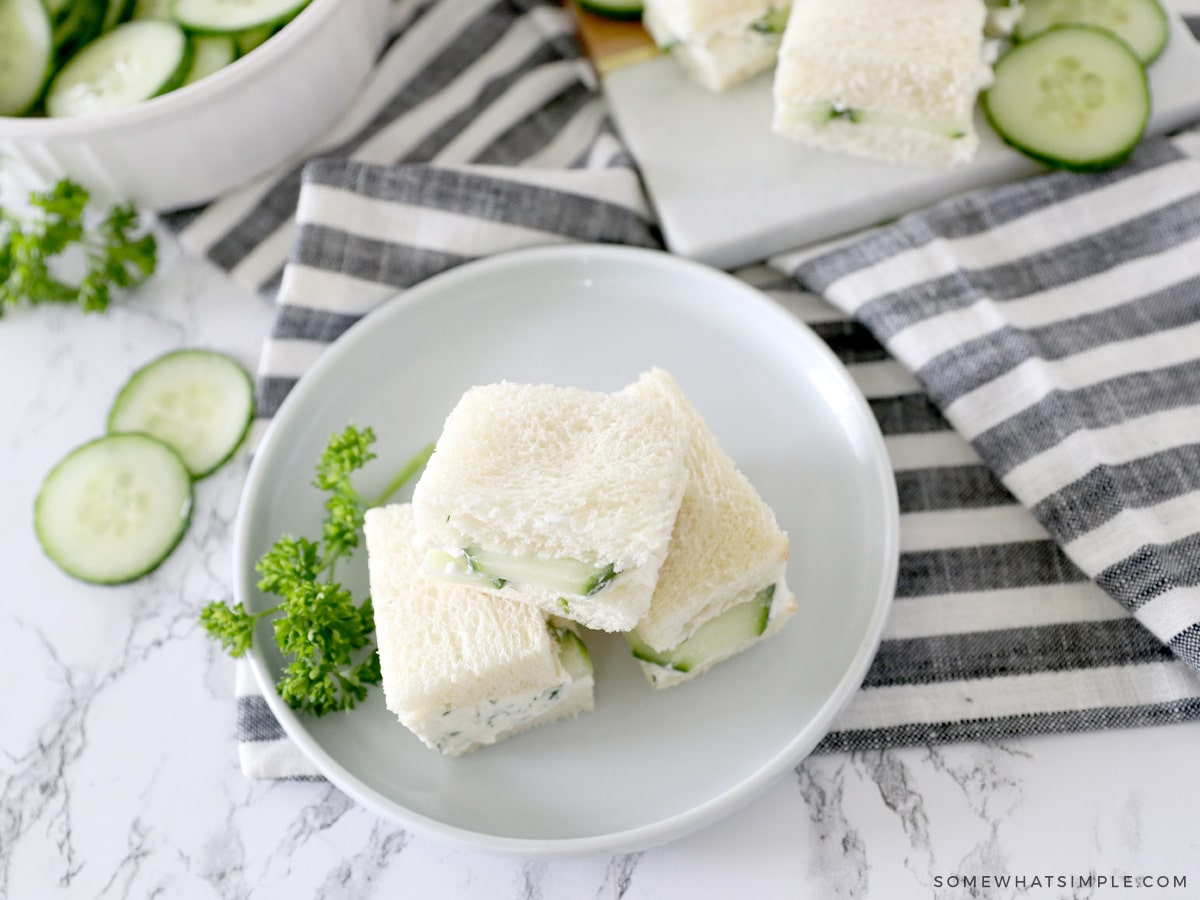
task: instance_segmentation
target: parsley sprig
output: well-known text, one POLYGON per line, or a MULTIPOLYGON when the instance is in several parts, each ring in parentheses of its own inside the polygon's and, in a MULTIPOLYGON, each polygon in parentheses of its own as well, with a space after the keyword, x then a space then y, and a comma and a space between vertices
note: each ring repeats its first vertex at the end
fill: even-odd
POLYGON ((86 312, 104 312, 113 298, 114 289, 130 289, 144 282, 157 268, 157 246, 153 234, 139 235, 139 215, 132 203, 113 206, 95 226, 84 222, 90 196, 85 187, 65 178, 48 191, 31 193, 28 212, 24 214, 0 207, 0 316, 7 307, 48 303, 76 303, 86 312), (58 271, 62 255, 76 246, 82 250, 84 273, 76 284, 64 279, 58 271))
POLYGON ((209 636, 219 641, 232 657, 240 657, 250 649, 257 621, 272 614, 275 641, 289 660, 277 684, 278 693, 291 707, 319 716, 332 711, 352 708, 366 697, 369 686, 380 683, 381 673, 374 633, 373 610, 370 597, 357 604, 351 592, 334 579, 335 564, 358 548, 366 509, 385 503, 423 467, 433 450, 432 443, 412 458, 375 499, 367 500, 354 487, 351 476, 377 456, 371 449, 376 437, 371 427, 360 429, 351 424, 343 432, 332 435, 317 465, 314 486, 328 493, 321 541, 285 535, 258 560, 259 590, 280 598, 281 603, 257 613, 247 612, 241 603, 210 602, 202 609, 200 620, 209 636))

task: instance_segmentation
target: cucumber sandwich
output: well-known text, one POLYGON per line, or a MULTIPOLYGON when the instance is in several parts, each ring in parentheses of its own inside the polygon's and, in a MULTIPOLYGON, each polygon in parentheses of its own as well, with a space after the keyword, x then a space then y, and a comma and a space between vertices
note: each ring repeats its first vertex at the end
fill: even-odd
POLYGON ((593 708, 593 668, 582 640, 562 621, 552 621, 529 605, 487 596, 471 586, 427 578, 420 572, 423 554, 416 548, 412 506, 404 504, 371 509, 366 514, 364 527, 383 688, 388 709, 427 746, 454 757, 551 721, 593 708))
POLYGON ((691 77, 710 90, 719 91, 770 68, 775 61, 791 0, 646 0, 642 22, 660 48, 670 51, 691 77))
POLYGON ((667 408, 653 399, 629 393, 604 393, 550 386, 503 383, 469 389, 452 411, 413 496, 414 517, 424 556, 423 569, 430 577, 464 582, 493 595, 520 601, 594 629, 616 632, 631 630, 647 613, 688 477, 684 462, 689 435, 667 408))
POLYGON ((828 150, 928 168, 949 168, 972 160, 978 145, 973 113, 978 92, 990 83, 991 73, 984 38, 987 10, 982 0, 809 0, 794 5, 785 30, 774 82, 774 130, 785 137, 828 150))
POLYGON ((668 554, 660 572, 649 611, 627 637, 648 681, 657 688, 667 687, 696 676, 717 663, 776 633, 796 610, 796 603, 784 580, 789 544, 769 507, 720 446, 716 437, 669 373, 657 369, 645 374, 624 392, 656 401, 670 410, 691 436, 685 464, 689 477, 674 526, 668 554))

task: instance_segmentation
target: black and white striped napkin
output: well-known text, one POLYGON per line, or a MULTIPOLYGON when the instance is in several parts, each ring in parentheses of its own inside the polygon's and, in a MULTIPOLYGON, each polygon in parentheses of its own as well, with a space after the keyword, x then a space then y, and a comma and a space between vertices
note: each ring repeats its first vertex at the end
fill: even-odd
MULTIPOLYGON (((984 691, 1002 690, 1022 679, 1069 692, 1080 676, 1116 679, 1180 695, 1146 706, 1137 687, 1123 711, 1113 697, 1101 711, 1072 699, 1069 715, 1029 709, 1025 727, 1102 724, 1196 714, 1200 664, 1200 132, 1174 139, 1149 142, 1121 170, 1097 175, 1056 174, 956 198, 833 246, 806 250, 774 259, 771 264, 830 301, 908 372, 913 392, 875 405, 892 450, 903 510, 901 577, 888 637, 911 612, 914 586, 929 578, 944 582, 920 600, 939 602, 964 590, 975 601, 996 602, 993 628, 978 619, 958 638, 920 636, 894 652, 936 679, 957 679, 972 668, 989 682, 967 688, 977 710, 984 691), (951 427, 953 458, 941 458, 931 439, 951 427), (892 427, 908 432, 901 453, 892 427), (926 532, 942 547, 920 546, 926 532), (1001 596, 987 582, 1012 586, 1001 596)), ((890 640, 875 663, 867 684, 889 663, 890 640)))
MULTIPOLYGON (((1200 717, 1200 677, 1181 656, 1200 614, 1193 600, 1198 523, 1185 498, 1198 487, 1195 416, 1200 386, 1188 378, 1187 312, 1200 309, 1189 229, 1200 232, 1200 163, 1186 157, 1186 145, 1158 141, 1120 172, 1083 178, 1055 175, 957 200, 850 242, 737 272, 813 327, 844 361, 877 414, 896 473, 902 509, 902 555, 897 597, 878 656, 861 689, 819 749, 835 750, 1148 724, 1200 717), (1044 358, 1089 414, 1077 428, 1023 381, 1024 360, 1044 358), (1029 511, 1004 486, 1014 470, 1038 487, 1029 511), (963 398, 979 398, 980 419, 958 418, 963 398), (1125 558, 1134 562, 1102 581, 1125 605, 1092 580, 1125 558), (1093 324, 1081 302, 1109 296, 1093 324), (1131 353, 1148 351, 1142 380, 1131 353), (973 306, 982 324, 969 326, 961 309, 973 306), (942 331, 944 315, 970 331, 942 331), (1110 467, 1088 481, 1093 458, 1110 467), (998 307, 1019 319, 1000 326, 998 307), (933 337, 914 340, 923 322, 933 337)), ((174 219, 185 241, 254 287, 277 292, 278 314, 260 366, 260 414, 267 418, 324 348, 354 322, 408 286, 470 259, 517 248, 563 241, 606 241, 657 247, 659 236, 630 160, 612 133, 564 12, 550 3, 429 0, 396 3, 393 38, 375 75, 317 162, 269 176, 199 212, 174 219)), ((238 737, 243 770, 253 778, 312 777, 316 772, 289 743, 244 667, 238 667, 238 737)))

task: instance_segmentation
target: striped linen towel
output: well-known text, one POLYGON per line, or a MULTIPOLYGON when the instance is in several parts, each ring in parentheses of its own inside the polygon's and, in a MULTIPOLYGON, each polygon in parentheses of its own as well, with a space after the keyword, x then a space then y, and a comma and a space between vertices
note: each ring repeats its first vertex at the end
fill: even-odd
POLYGON ((917 378, 944 416, 1078 567, 1183 660, 1200 671, 1200 160, 1186 151, 1200 145, 1200 132, 1177 141, 1147 144, 1118 172, 1087 176, 1057 175, 949 201, 832 249, 805 252, 778 260, 779 266, 862 323, 917 378))
MULTIPOLYGON (((184 239, 248 284, 277 293, 278 315, 260 364, 260 415, 267 419, 324 348, 355 322, 404 288, 468 260, 512 249, 564 241, 602 241, 658 247, 658 232, 629 159, 612 133, 563 11, 544 3, 443 1, 397 4, 394 37, 364 98, 328 146, 329 154, 300 170, 280 172, 199 212, 174 219, 184 239)), ((847 244, 738 271, 813 328, 842 359, 870 402, 885 436, 902 500, 902 555, 896 602, 877 658, 859 692, 818 750, 825 751, 1150 724, 1200 717, 1200 677, 1164 643, 1184 629, 1158 638, 1084 572, 1031 511, 1017 501, 985 461, 986 446, 962 438, 939 411, 936 385, 930 393, 871 332, 876 327, 801 286, 795 276, 840 304, 837 286, 861 267, 862 247, 876 247, 876 265, 890 260, 887 228, 847 244)), ((1036 256, 1052 265, 1065 238, 1040 228, 1043 220, 1073 222, 1073 200, 1091 184, 1115 190, 1152 170, 1174 183, 1175 201, 1162 193, 1110 213, 1111 230, 1128 218, 1145 240, 1179 227, 1185 217, 1174 202, 1200 186, 1179 146, 1156 141, 1128 169, 1095 179, 1051 176, 955 202, 976 214, 977 226, 957 222, 953 203, 925 214, 985 245, 989 227, 1013 223, 996 241, 1012 248, 1007 271, 1022 275, 1015 259, 1036 256)), ((238 667, 237 731, 242 769, 253 778, 308 778, 317 772, 290 744, 244 665, 238 667)), ((933 262, 957 270, 942 245, 918 240, 934 253, 933 262)), ((1010 287, 1014 305, 1036 282, 1021 276, 1010 287)), ((1098 245, 1094 271, 1100 273, 1112 248, 1098 245)), ((1026 440, 1041 440, 1045 429, 1032 422, 1026 440)), ((918 229, 919 215, 894 227, 918 229)))

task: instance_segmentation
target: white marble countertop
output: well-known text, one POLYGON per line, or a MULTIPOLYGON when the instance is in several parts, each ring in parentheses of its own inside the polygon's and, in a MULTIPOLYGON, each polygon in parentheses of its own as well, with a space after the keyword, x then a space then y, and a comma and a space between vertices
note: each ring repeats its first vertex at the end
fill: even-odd
POLYGON ((811 758, 737 814, 695 835, 633 856, 546 863, 477 854, 412 834, 362 809, 323 782, 251 783, 239 773, 234 735, 233 664, 196 626, 201 603, 228 592, 231 532, 245 459, 200 484, 194 522, 181 548, 153 576, 120 588, 91 588, 63 576, 39 551, 30 522, 33 499, 43 475, 66 451, 101 432, 109 402, 132 369, 164 351, 181 346, 210 346, 231 353, 252 368, 271 310, 203 262, 186 258, 165 238, 160 272, 149 286, 102 318, 66 309, 20 310, 0 320, 0 510, 0 550, 8 577, 0 605, 0 680, 6 689, 0 721, 0 897, 28 900, 62 897, 183 898, 298 897, 574 898, 896 898, 1200 897, 1200 722, 1147 729, 811 758), (1149 875, 1148 889, 1125 885, 1149 875))

